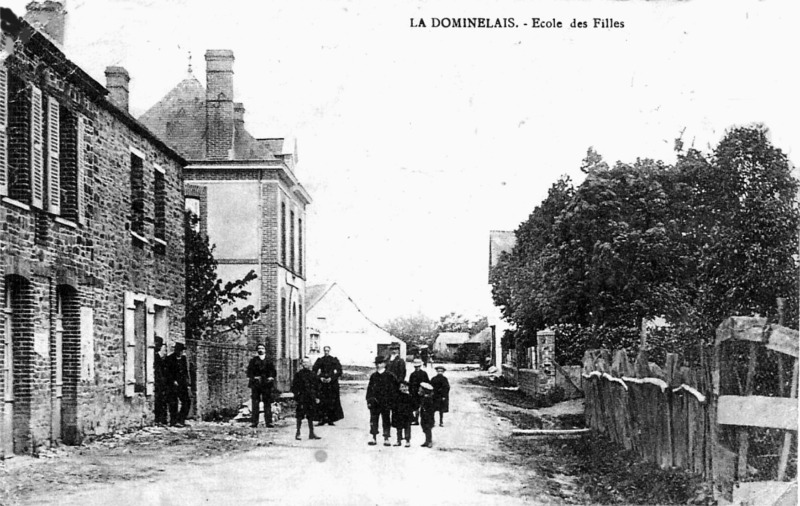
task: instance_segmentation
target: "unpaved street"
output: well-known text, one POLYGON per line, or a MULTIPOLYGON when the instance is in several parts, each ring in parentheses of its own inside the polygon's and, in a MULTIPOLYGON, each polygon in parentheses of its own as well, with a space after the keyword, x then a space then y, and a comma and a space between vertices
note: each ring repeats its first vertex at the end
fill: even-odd
POLYGON ((347 504, 537 504, 558 502, 541 491, 523 489, 524 484, 534 482, 530 468, 508 464, 496 444, 498 437, 510 430, 508 422, 495 416, 476 401, 481 388, 464 383, 465 377, 479 373, 451 371, 448 375, 453 385, 449 414, 445 415, 445 428, 434 428, 434 449, 420 448, 424 436, 418 426, 413 427, 412 448, 368 446, 368 413, 364 402, 365 382, 343 386, 342 401, 346 417, 334 427, 322 427, 317 430, 322 440, 309 442, 305 426, 302 441, 294 440, 294 418, 285 419, 275 430, 259 429, 272 444, 232 456, 203 458, 168 468, 156 477, 131 481, 92 485, 68 495, 49 495, 45 490, 33 495, 30 504, 84 505, 89 504, 139 505, 144 504, 347 504))

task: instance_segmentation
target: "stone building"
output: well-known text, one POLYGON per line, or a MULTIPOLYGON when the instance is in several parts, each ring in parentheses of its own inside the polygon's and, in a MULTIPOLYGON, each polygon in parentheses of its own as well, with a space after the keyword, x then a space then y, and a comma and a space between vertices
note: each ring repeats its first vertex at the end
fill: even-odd
POLYGON ((76 443, 85 435, 144 425, 152 420, 154 340, 158 335, 170 343, 181 340, 184 306, 183 158, 127 113, 128 75, 124 68, 107 68, 107 86, 101 85, 66 57, 61 48, 65 14, 59 3, 30 4, 36 11, 31 23, 40 22, 47 34, 3 9, 3 33, 6 51, 0 66, 0 305, 0 395, 2 456, 29 453, 52 442, 76 443))
POLYGON ((265 343, 276 363, 279 387, 286 390, 304 349, 306 257, 305 252, 306 208, 312 200, 294 173, 297 156, 293 146, 288 149, 283 139, 253 137, 245 128, 243 104, 233 101, 233 52, 229 50, 208 50, 205 55, 206 69, 206 87, 202 85, 191 72, 140 118, 144 124, 190 161, 184 171, 186 186, 203 187, 206 192, 202 200, 187 193, 187 207, 198 209, 202 206, 207 217, 201 225, 216 248, 214 254, 219 263, 218 274, 225 282, 243 278, 252 269, 259 278, 246 288, 253 296, 246 302, 264 311, 259 321, 249 328, 245 344, 265 343))

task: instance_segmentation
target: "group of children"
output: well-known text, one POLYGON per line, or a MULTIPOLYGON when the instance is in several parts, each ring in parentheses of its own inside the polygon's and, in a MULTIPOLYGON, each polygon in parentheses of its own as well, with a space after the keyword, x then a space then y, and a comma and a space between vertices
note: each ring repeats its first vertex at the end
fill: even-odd
POLYGON ((435 425, 435 411, 440 413, 439 425, 443 427, 443 413, 449 411, 449 382, 444 375, 445 367, 441 365, 436 365, 437 375, 430 379, 422 367, 422 362, 419 358, 414 361, 415 371, 411 373, 408 381, 387 370, 385 360, 382 356, 375 359, 376 371, 370 377, 366 397, 368 407, 370 411, 370 431, 372 438, 368 444, 377 445, 378 426, 379 418, 382 425, 384 441, 384 446, 390 446, 391 426, 397 430, 397 441, 395 446, 401 446, 405 438, 405 447, 410 447, 412 425, 420 425, 425 435, 425 441, 421 446, 432 448, 432 430, 435 425))

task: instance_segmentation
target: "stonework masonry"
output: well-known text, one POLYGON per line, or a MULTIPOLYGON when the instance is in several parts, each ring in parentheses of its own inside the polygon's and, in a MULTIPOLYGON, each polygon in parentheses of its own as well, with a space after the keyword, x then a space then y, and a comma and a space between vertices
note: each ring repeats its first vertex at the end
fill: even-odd
MULTIPOLYGON (((2 65, 9 93, 2 97, 8 107, 7 158, 6 173, 9 183, 0 196, 0 298, 4 308, 0 315, 0 360, 4 373, 0 382, 3 418, 13 413, 13 421, 0 427, 3 454, 36 452, 38 447, 56 442, 76 443, 85 435, 141 426, 152 422, 152 345, 138 341, 157 332, 170 343, 183 340, 184 257, 182 157, 106 98, 107 90, 69 61, 52 42, 36 33, 25 45, 18 41, 14 53, 2 65), (43 105, 53 100, 60 111, 61 152, 46 153, 43 172, 34 172, 38 149, 31 141, 32 104, 41 92, 43 105), (131 233, 131 153, 143 158, 143 227, 137 236, 131 233), (155 240, 154 173, 164 171, 164 242, 155 240), (126 306, 126 293, 141 298, 148 311, 148 329, 127 328, 133 308, 126 306), (133 370, 140 362, 148 367, 139 385, 133 370), (60 209, 46 202, 57 200, 60 193, 60 209), (36 202, 40 190, 45 203, 36 202), (44 184, 35 181, 43 173, 44 184)), ((45 125, 56 125, 53 116, 46 116, 45 125)), ((45 128, 46 142, 55 134, 45 128)))

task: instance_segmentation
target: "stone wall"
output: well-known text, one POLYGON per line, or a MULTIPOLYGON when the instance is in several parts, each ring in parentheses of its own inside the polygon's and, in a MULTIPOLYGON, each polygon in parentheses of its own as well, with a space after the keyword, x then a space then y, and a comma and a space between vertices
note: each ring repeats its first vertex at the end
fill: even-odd
MULTIPOLYGON (((11 318, 14 377, 14 452, 34 453, 37 446, 62 439, 72 443, 84 436, 148 423, 152 418, 152 396, 144 392, 125 395, 125 354, 123 336, 124 293, 132 292, 170 302, 167 342, 183 340, 184 265, 182 159, 128 116, 101 97, 105 90, 74 66, 51 44, 36 34, 26 45, 17 44, 17 51, 4 62, 9 80, 16 83, 8 97, 14 128, 8 130, 8 174, 16 176, 30 173, 31 162, 30 133, 32 85, 41 91, 44 105, 54 99, 61 109, 61 180, 65 183, 61 210, 47 205, 49 182, 45 179, 43 204, 37 203, 29 181, 11 185, 7 196, 0 195, 0 301, 5 301, 7 289, 12 291, 15 309, 8 318, 0 312, 0 343, 6 344, 5 319, 11 318), (139 238, 131 235, 131 148, 144 158, 142 213, 146 219, 139 238), (155 241, 154 172, 163 169, 166 191, 165 242, 155 241), (75 299, 73 309, 63 313, 64 333, 58 329, 57 300, 75 299), (80 332, 86 313, 92 316, 88 330, 80 332), (81 352, 82 343, 90 344, 88 351, 81 352), (64 385, 56 380, 60 369, 64 385)), ((0 397, 9 385, 1 383, 0 397)))
POLYGON ((196 398, 195 413, 198 418, 203 419, 216 416, 239 408, 241 404, 249 399, 250 393, 246 371, 249 360, 254 354, 253 349, 240 345, 204 342, 200 341, 188 341, 188 353, 190 360, 194 362, 196 369, 196 398))

